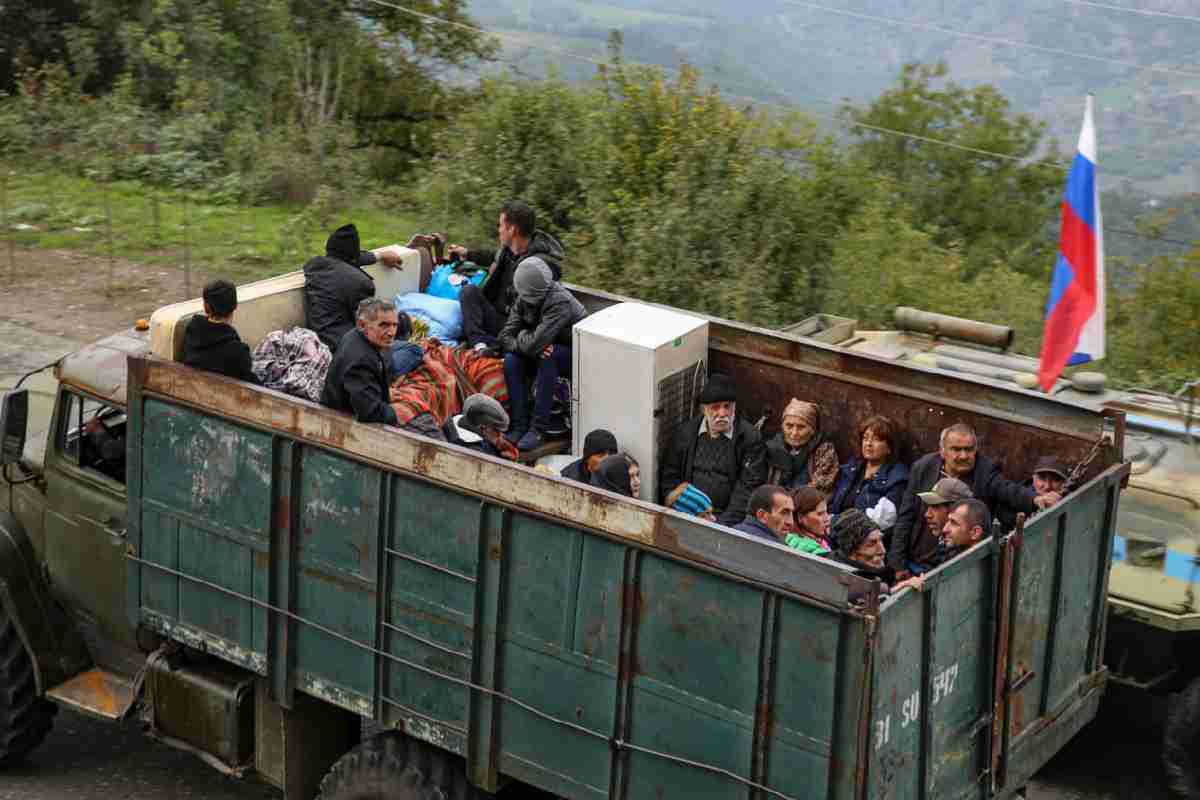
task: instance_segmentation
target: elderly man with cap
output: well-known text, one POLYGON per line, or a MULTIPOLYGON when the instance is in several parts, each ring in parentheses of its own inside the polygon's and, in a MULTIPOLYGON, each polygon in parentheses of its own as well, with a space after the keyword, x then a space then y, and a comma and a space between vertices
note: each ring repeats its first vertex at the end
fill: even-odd
POLYGON ((551 414, 554 395, 560 376, 570 378, 572 369, 572 327, 586 316, 585 308, 569 291, 553 278, 552 270, 540 256, 530 256, 517 266, 513 281, 517 299, 510 308, 508 317, 498 337, 504 354, 504 368, 512 409, 512 430, 508 437, 522 451, 533 450, 541 446, 550 436, 566 432, 551 430, 551 414), (531 426, 530 416, 529 385, 535 383, 535 401, 531 426))
POLYGON ((347 224, 334 231, 326 241, 326 255, 313 257, 303 267, 305 278, 304 292, 305 328, 314 331, 325 345, 335 352, 346 333, 355 328, 357 308, 362 301, 375 295, 374 280, 361 268, 382 259, 385 266, 399 269, 401 262, 399 255, 391 251, 382 251, 378 257, 373 252, 361 250, 358 230, 354 224, 347 224))
POLYGON ((751 423, 736 414, 736 387, 728 376, 712 374, 700 395, 701 413, 684 423, 676 430, 662 463, 659 483, 662 500, 669 505, 668 498, 678 492, 685 493, 688 485, 693 485, 710 499, 720 524, 735 526, 744 519, 752 492, 767 482, 766 454, 761 436, 751 423))
MULTIPOLYGON (((906 555, 901 568, 895 568, 898 574, 919 575, 935 566, 939 540, 953 504, 973 497, 972 488, 957 478, 941 478, 930 490, 918 493, 918 498, 923 508, 924 525, 906 530, 907 540, 899 543, 894 533, 891 544, 892 552, 901 548, 906 555)), ((889 559, 895 567, 889 551, 889 559)))
POLYGON ((907 571, 906 563, 914 559, 910 550, 914 530, 919 530, 926 506, 918 497, 943 477, 953 477, 961 480, 969 486, 974 497, 984 502, 1007 529, 1014 525, 1017 512, 1031 514, 1036 509, 1049 507, 1062 498, 1056 493, 1038 494, 1031 488, 1003 477, 999 463, 978 451, 978 437, 971 427, 961 422, 943 429, 939 442, 939 450, 921 457, 912 465, 907 486, 893 531, 888 557, 889 563, 900 575, 907 571))
POLYGON ((564 467, 560 473, 562 477, 582 483, 591 483, 591 479, 602 461, 609 456, 616 455, 620 450, 616 437, 609 430, 597 429, 588 433, 584 440, 582 457, 564 467))
POLYGON ((466 398, 463 405, 463 411, 451 421, 454 430, 447 429, 448 439, 463 446, 491 456, 516 461, 518 455, 514 446, 506 440, 503 434, 509 428, 509 417, 500 403, 486 394, 478 393, 466 398))
POLYGON ((1036 494, 1041 494, 1055 493, 1061 496, 1065 494, 1064 487, 1068 478, 1068 470, 1059 460, 1051 456, 1046 456, 1039 459, 1033 471, 1030 483, 1036 494))

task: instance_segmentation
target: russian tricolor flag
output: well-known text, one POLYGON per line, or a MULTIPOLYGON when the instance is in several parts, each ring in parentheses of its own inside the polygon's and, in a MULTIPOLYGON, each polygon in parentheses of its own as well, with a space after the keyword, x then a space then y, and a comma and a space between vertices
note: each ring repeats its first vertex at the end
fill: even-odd
POLYGON ((1062 204, 1060 245, 1046 309, 1039 375, 1039 382, 1044 391, 1049 392, 1065 366, 1103 358, 1105 354, 1105 281, 1101 209, 1096 177, 1097 148, 1093 116, 1093 98, 1089 94, 1077 151, 1068 178, 1062 204))

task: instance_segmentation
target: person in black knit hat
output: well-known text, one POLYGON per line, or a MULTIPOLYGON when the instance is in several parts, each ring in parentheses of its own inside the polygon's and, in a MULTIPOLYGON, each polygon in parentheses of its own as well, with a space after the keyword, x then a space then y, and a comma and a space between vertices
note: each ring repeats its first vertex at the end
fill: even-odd
POLYGON ((592 476, 606 457, 617 454, 620 449, 615 435, 604 429, 597 429, 588 433, 584 440, 583 453, 581 458, 569 464, 561 470, 560 476, 586 484, 591 482, 592 476))
POLYGON ((700 395, 701 413, 681 425, 675 432, 662 464, 659 485, 660 501, 665 502, 668 495, 691 484, 709 497, 720 523, 732 527, 742 522, 747 513, 749 499, 754 490, 766 483, 767 469, 764 444, 760 434, 751 423, 736 414, 736 385, 727 375, 712 374, 700 395))

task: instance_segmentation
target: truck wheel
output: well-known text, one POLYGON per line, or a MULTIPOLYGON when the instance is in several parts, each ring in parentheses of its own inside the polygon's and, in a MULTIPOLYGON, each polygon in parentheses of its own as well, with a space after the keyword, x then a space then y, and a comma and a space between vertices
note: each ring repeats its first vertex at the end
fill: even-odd
POLYGON ((1200 800, 1200 677, 1192 680, 1182 693, 1176 696, 1168 713, 1164 733, 1163 762, 1170 786, 1175 793, 1188 800, 1200 800))
POLYGON ((50 730, 53 716, 58 711, 55 705, 37 696, 33 665, 20 639, 15 625, 4 609, 0 606, 0 767, 6 767, 20 760, 41 743, 50 730))
POLYGON ((470 785, 458 758, 415 740, 398 731, 389 731, 372 737, 348 752, 335 763, 320 784, 318 800, 480 800, 488 795, 470 785))

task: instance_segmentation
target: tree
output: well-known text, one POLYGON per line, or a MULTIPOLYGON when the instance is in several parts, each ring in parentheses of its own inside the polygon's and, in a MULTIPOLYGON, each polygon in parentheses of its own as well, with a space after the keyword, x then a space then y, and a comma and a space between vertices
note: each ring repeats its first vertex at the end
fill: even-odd
POLYGON ((966 274, 972 276, 999 260, 1036 277, 1048 276, 1054 261, 1055 244, 1051 231, 1065 174, 1051 163, 1059 157, 1055 140, 1044 141, 1045 124, 1027 115, 1013 113, 1008 100, 992 85, 965 88, 949 80, 939 87, 948 72, 945 65, 908 64, 903 68, 897 85, 865 107, 846 106, 845 111, 856 124, 854 154, 865 161, 873 174, 893 176, 897 190, 912 210, 914 224, 930 233, 937 244, 961 243, 966 274), (904 132, 921 138, 911 138, 885 132, 881 129, 904 132))

